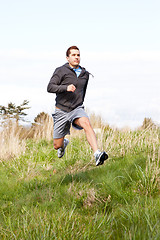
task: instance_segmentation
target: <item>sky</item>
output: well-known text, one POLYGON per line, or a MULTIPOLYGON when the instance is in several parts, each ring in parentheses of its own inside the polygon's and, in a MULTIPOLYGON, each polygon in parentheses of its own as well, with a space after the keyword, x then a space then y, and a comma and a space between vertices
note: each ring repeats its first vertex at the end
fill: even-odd
POLYGON ((81 57, 81 66, 85 67, 94 77, 90 77, 84 104, 89 114, 94 113, 101 116, 103 120, 111 126, 135 128, 141 126, 145 117, 151 118, 155 123, 160 124, 160 50, 160 0, 111 0, 101 0, 97 1, 93 0, 69 1, 61 0, 57 1, 51 0, 30 0, 26 1, 22 0, 0 0, 0 105, 7 105, 10 101, 17 105, 21 104, 24 100, 28 100, 31 108, 25 112, 28 114, 26 120, 33 122, 35 117, 42 111, 51 114, 54 112, 55 99, 55 94, 47 93, 47 86, 55 68, 60 66, 67 62, 65 55, 67 48, 73 45, 77 45, 80 49, 81 57))

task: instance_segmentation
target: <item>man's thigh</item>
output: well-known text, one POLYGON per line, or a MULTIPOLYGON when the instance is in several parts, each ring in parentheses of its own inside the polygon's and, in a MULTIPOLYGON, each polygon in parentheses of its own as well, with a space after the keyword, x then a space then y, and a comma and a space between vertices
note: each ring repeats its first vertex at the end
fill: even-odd
POLYGON ((88 118, 89 117, 79 117, 81 118, 77 118, 74 120, 74 124, 75 124, 81 127, 81 128, 85 128, 86 126, 90 126, 90 122, 88 118))
POLYGON ((87 114, 82 106, 79 106, 70 113, 70 121, 72 122, 72 126, 76 129, 79 130, 83 129, 82 124, 83 126, 83 122, 85 122, 89 119, 87 114))
POLYGON ((68 122, 68 118, 67 113, 59 109, 58 110, 56 109, 55 113, 51 116, 53 116, 54 123, 54 127, 53 138, 55 139, 59 139, 64 138, 64 136, 70 133, 70 125, 71 125, 69 121, 68 122))

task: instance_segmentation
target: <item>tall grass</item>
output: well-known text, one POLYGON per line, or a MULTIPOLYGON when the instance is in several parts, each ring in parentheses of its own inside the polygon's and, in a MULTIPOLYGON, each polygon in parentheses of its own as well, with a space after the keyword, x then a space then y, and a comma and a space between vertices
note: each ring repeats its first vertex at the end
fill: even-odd
POLYGON ((26 144, 24 140, 20 139, 21 128, 19 128, 15 122, 9 121, 7 125, 0 131, 0 159, 1 161, 5 159, 5 160, 8 159, 19 156, 19 155, 25 151, 26 144))
POLYGON ((3 127, 0 132, 0 159, 1 161, 15 157, 17 157, 24 152, 25 152, 26 148, 26 140, 29 139, 33 139, 36 141, 43 139, 50 141, 53 137, 53 122, 52 117, 46 114, 46 120, 41 123, 35 123, 30 127, 25 128, 13 121, 9 120, 6 123, 3 127))
MULTIPOLYGON (((15 143, 18 138, 17 146, 20 150, 17 155, 12 153, 7 159, 8 154, 1 158, 0 171, 0 239, 43 239, 47 240, 54 239, 127 239, 160 239, 160 167, 159 163, 160 153, 160 132, 159 128, 152 128, 138 129, 134 131, 114 129, 104 124, 100 118, 95 116, 91 119, 93 127, 97 130, 97 137, 99 148, 107 151, 109 155, 109 159, 101 167, 96 167, 95 164, 92 150, 87 142, 83 131, 72 131, 69 137, 70 143, 67 147, 65 155, 62 159, 58 159, 57 152, 53 149, 51 128, 53 123, 48 119, 44 125, 36 125, 30 129, 18 135, 18 130, 14 131, 13 140, 15 143)), ((6 134, 5 142, 10 140, 8 139, 6 134)))
POLYGON ((36 120, 36 121, 33 125, 32 123, 31 133, 30 135, 33 139, 38 140, 43 139, 47 140, 51 140, 53 137, 53 118, 49 115, 43 112, 41 113, 35 118, 36 120))

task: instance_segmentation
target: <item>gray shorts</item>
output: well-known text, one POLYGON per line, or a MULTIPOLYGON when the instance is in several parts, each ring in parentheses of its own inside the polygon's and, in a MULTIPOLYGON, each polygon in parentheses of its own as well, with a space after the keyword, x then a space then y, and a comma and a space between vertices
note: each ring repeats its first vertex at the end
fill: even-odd
POLYGON ((56 139, 61 138, 68 134, 70 134, 70 131, 71 123, 73 127, 78 130, 81 130, 82 128, 74 123, 74 120, 78 118, 85 117, 89 118, 85 111, 83 106, 80 106, 70 112, 66 112, 60 109, 55 108, 55 112, 56 113, 52 114, 54 122, 54 127, 53 138, 56 139))

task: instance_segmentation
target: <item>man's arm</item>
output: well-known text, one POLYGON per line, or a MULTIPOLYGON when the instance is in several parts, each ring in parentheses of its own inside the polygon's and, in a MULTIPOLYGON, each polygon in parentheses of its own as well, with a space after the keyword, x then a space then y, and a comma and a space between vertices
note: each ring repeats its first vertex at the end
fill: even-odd
POLYGON ((62 80, 62 74, 60 69, 58 67, 53 74, 47 87, 47 91, 51 93, 59 93, 67 91, 67 85, 63 85, 61 84, 62 80))
POLYGON ((68 91, 70 92, 74 92, 76 89, 76 88, 73 84, 69 85, 62 85, 61 83, 62 79, 62 75, 60 69, 58 69, 60 68, 56 69, 51 78, 47 88, 47 91, 51 93, 60 93, 68 91))

